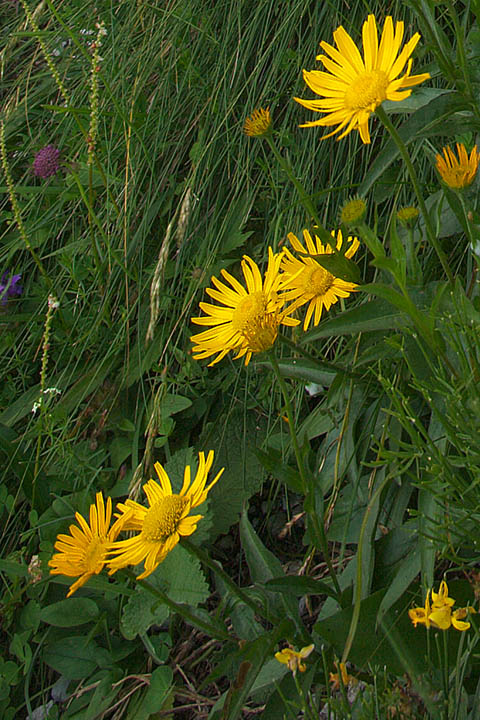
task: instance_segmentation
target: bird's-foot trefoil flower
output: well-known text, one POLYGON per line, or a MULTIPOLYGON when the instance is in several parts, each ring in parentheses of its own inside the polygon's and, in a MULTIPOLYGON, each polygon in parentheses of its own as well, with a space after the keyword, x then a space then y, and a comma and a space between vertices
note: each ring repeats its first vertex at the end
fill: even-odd
POLYGON ((304 647, 299 651, 295 651, 292 647, 288 647, 276 653, 275 656, 278 662, 287 665, 288 669, 295 675, 297 671, 305 672, 306 666, 303 660, 307 658, 310 655, 314 648, 314 644, 304 647))

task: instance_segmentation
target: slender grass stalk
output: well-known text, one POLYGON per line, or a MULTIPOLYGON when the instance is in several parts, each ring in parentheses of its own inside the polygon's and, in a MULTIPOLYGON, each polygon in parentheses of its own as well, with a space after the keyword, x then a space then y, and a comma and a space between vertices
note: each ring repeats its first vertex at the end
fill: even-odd
POLYGON ((297 673, 294 673, 293 677, 300 700, 304 718, 307 718, 307 720, 317 720, 318 716, 313 710, 304 692, 298 677, 297 673))
POLYGON ((23 221, 22 216, 16 195, 14 183, 11 174, 8 162, 5 139, 5 131, 3 119, 0 123, 0 149, 2 166, 6 180, 10 201, 17 226, 21 237, 25 245, 46 283, 48 288, 51 289, 52 283, 44 266, 40 258, 30 243, 23 221))
POLYGON ((356 575, 355 598, 354 607, 350 626, 342 657, 342 662, 346 662, 351 649, 358 625, 360 614, 360 608, 362 597, 362 587, 363 589, 362 573, 363 540, 371 509, 379 496, 390 479, 389 477, 385 478, 372 497, 368 505, 367 510, 363 519, 360 534, 356 559, 357 565, 356 575))
POLYGON ((312 199, 296 176, 292 168, 288 162, 282 155, 275 144, 271 134, 268 134, 263 137, 267 142, 276 160, 296 189, 301 202, 309 216, 314 220, 316 229, 322 240, 330 245, 335 253, 338 253, 335 243, 332 243, 332 238, 321 222, 316 208, 313 203, 312 199))
POLYGON ((423 216, 428 240, 437 254, 446 275, 451 284, 455 282, 446 257, 436 237, 431 221, 421 190, 418 178, 414 167, 406 147, 403 141, 381 105, 375 111, 392 138, 397 147, 406 166, 415 192, 420 210, 423 216))
POLYGON ((480 110, 478 105, 477 94, 472 85, 469 67, 466 55, 465 46, 465 36, 460 24, 453 2, 450 0, 446 0, 446 4, 453 22, 455 33, 455 37, 457 44, 457 57, 462 73, 468 97, 470 101, 471 107, 477 118, 480 118, 480 110))
POLYGON ((35 461, 32 485, 32 499, 31 504, 33 509, 35 505, 36 483, 39 470, 39 465, 41 445, 43 430, 44 408, 44 399, 48 359, 50 344, 50 338, 51 326, 54 313, 59 305, 57 299, 52 296, 49 296, 42 343, 42 353, 40 383, 40 393, 36 406, 40 413, 38 434, 37 439, 35 461))
POLYGON ((20 0, 28 21, 37 35, 37 39, 42 51, 43 55, 51 74, 66 105, 70 105, 70 96, 59 74, 50 52, 49 51, 43 39, 43 37, 37 22, 26 1, 27 0, 20 0))

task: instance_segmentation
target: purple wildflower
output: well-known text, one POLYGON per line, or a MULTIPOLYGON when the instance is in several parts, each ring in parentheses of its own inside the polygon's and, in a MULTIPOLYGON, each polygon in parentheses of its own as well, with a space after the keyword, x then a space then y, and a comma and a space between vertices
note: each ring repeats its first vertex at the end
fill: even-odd
POLYGON ((59 160, 60 152, 54 145, 47 145, 36 154, 33 164, 34 175, 45 179, 56 174, 60 168, 59 160))
POLYGON ((0 304, 5 305, 10 297, 13 297, 21 294, 23 289, 19 284, 18 284, 21 278, 21 274, 16 274, 9 277, 7 273, 4 273, 0 280, 0 304))

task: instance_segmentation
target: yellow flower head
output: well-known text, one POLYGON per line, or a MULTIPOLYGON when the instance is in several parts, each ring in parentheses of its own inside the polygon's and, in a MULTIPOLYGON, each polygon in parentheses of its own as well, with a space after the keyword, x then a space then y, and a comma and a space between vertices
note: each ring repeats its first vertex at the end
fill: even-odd
POLYGON ((343 686, 346 687, 350 684, 355 686, 359 681, 353 676, 348 674, 345 663, 341 662, 339 664, 335 663, 337 670, 341 671, 336 673, 329 672, 329 679, 332 685, 332 690, 338 690, 340 687, 340 675, 342 680, 343 686))
POLYGON ((450 605, 443 605, 436 608, 432 608, 432 612, 430 612, 429 617, 430 624, 434 627, 444 630, 448 629, 452 623, 452 609, 450 605))
POLYGON ((160 482, 151 479, 142 487, 150 504, 147 508, 130 499, 116 505, 120 512, 120 518, 125 518, 121 529, 141 531, 129 539, 117 541, 111 544, 109 555, 116 556, 108 560, 109 574, 129 565, 136 565, 145 560, 144 571, 137 579, 145 578, 153 572, 180 540, 180 536, 188 536, 193 534, 202 515, 189 515, 190 511, 204 502, 211 488, 218 480, 223 472, 224 468, 220 470, 210 484, 206 486, 207 477, 213 463, 214 452, 210 451, 206 458, 203 452, 199 453, 198 470, 191 485, 191 466, 185 466, 183 486, 179 494, 173 494, 169 477, 159 462, 154 465, 160 482))
POLYGON ((237 351, 236 358, 245 356, 245 365, 249 364, 252 354, 268 350, 274 343, 278 333, 279 325, 295 326, 298 320, 288 317, 293 308, 282 309, 286 300, 277 294, 282 280, 279 271, 282 254, 276 254, 269 248, 268 266, 263 279, 257 264, 249 256, 244 256, 242 267, 246 288, 224 269, 220 272, 231 287, 212 276, 212 282, 215 288, 208 288, 206 292, 225 307, 201 302, 200 307, 207 315, 191 319, 195 324, 213 326, 209 329, 190 338, 194 344, 193 353, 198 360, 219 353, 210 365, 216 364, 230 351, 237 351))
POLYGON ((347 225, 352 225, 361 222, 365 216, 367 208, 364 198, 357 196, 346 202, 342 208, 340 216, 340 223, 347 225))
POLYGON ((310 655, 314 648, 314 644, 302 648, 299 652, 290 647, 284 648, 282 651, 275 653, 275 657, 279 663, 287 665, 288 669, 295 675, 298 669, 301 672, 305 672, 307 666, 301 661, 310 655))
POLYGON ((430 590, 428 590, 427 594, 424 608, 420 607, 416 607, 409 609, 408 613, 411 620, 415 628, 419 624, 424 624, 427 628, 430 627, 430 616, 431 612, 430 599, 430 590))
POLYGON ((254 137, 261 137, 272 131, 272 120, 268 106, 266 109, 260 108, 254 110, 251 116, 247 117, 244 124, 244 131, 246 135, 254 137))
MULTIPOLYGON (((304 322, 304 330, 308 329, 312 316, 315 327, 320 322, 323 307, 328 311, 332 304, 336 303, 339 297, 346 298, 358 286, 354 283, 345 281, 336 277, 320 265, 315 259, 316 255, 332 254, 334 249, 329 245, 324 246, 317 235, 314 240, 308 230, 304 230, 303 235, 306 247, 301 242, 293 233, 289 233, 288 238, 294 250, 298 253, 303 253, 300 257, 296 257, 289 249, 285 247, 285 256, 280 267, 283 272, 281 289, 285 291, 284 297, 285 301, 293 301, 290 311, 309 302, 304 322)), ((348 258, 352 258, 359 246, 358 238, 349 236, 347 240, 350 244, 344 255, 348 258)), ((340 229, 337 234, 336 248, 341 249, 343 242, 343 237, 340 229)), ((335 232, 331 231, 332 237, 335 237, 335 232)))
POLYGON ((392 18, 387 15, 379 45, 375 18, 372 13, 364 23, 362 31, 363 45, 363 57, 349 34, 340 26, 333 34, 337 48, 323 41, 319 44, 326 54, 317 56, 327 71, 303 71, 304 80, 311 90, 323 99, 317 100, 294 99, 306 108, 326 114, 319 120, 306 123, 300 127, 321 126, 339 126, 325 137, 329 137, 341 131, 340 139, 354 129, 358 129, 363 143, 370 143, 368 118, 384 100, 401 101, 410 96, 411 92, 409 88, 429 78, 430 74, 411 75, 412 61, 410 57, 420 38, 419 32, 415 34, 400 51, 404 32, 404 21, 397 21, 394 28, 392 18), (406 64, 406 71, 400 76, 406 64))
POLYGON ((436 154, 436 167, 442 179, 450 188, 458 190, 469 186, 473 181, 477 172, 480 156, 476 144, 473 148, 469 156, 464 145, 461 142, 456 144, 458 159, 449 146, 443 147, 443 158, 441 154, 436 154))
POLYGON ((476 612, 474 608, 469 606, 463 608, 459 608, 453 612, 451 620, 452 624, 456 629, 460 631, 464 631, 470 628, 470 622, 463 622, 469 613, 474 613, 476 612))
POLYGON ((409 615, 415 627, 419 624, 423 624, 427 627, 431 626, 439 629, 446 630, 452 626, 459 631, 464 631, 470 628, 470 623, 464 621, 468 613, 472 613, 476 610, 469 606, 452 611, 452 607, 455 602, 453 598, 449 597, 448 588, 446 581, 442 581, 440 585, 438 593, 431 591, 432 601, 430 605, 430 590, 428 591, 425 606, 425 608, 416 607, 409 610, 409 615))
POLYGON ((112 512, 112 502, 109 496, 105 507, 101 491, 96 496, 96 503, 90 506, 89 518, 90 524, 88 524, 80 513, 74 513, 79 526, 70 524, 70 535, 59 534, 54 547, 60 552, 53 555, 48 564, 52 568, 49 573, 64 575, 70 577, 78 577, 78 580, 71 585, 67 597, 71 596, 78 588, 85 584, 92 575, 100 573, 106 562, 108 548, 118 535, 124 522, 119 519, 110 527, 112 512))
POLYGON ((397 212, 397 219, 406 227, 413 227, 418 219, 419 215, 419 209, 413 206, 405 206, 407 207, 400 208, 397 212))
POLYGON ((455 600, 448 595, 448 588, 447 584, 445 580, 440 583, 439 592, 437 593, 432 589, 431 595, 432 597, 432 609, 439 609, 445 606, 450 607, 454 604, 455 600))

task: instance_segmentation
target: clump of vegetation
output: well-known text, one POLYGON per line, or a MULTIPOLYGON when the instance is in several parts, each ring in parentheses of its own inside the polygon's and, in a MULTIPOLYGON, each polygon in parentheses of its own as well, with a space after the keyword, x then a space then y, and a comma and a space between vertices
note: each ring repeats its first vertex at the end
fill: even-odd
POLYGON ((480 217, 478 208, 479 48, 477 6, 410 0, 404 8, 377 6, 366 16, 363 4, 181 0, 162 4, 20 2, 0 6, 3 28, 0 160, 4 181, 0 220, 0 433, 1 595, 0 720, 126 718, 310 718, 476 720, 480 699, 479 631, 480 308, 479 303, 480 217))

